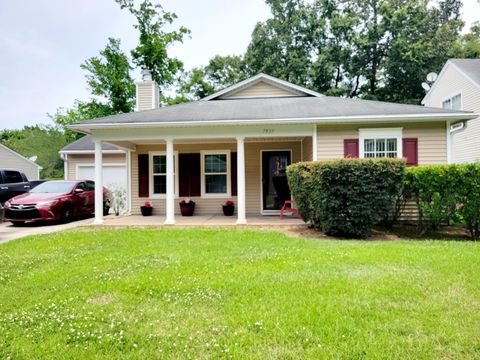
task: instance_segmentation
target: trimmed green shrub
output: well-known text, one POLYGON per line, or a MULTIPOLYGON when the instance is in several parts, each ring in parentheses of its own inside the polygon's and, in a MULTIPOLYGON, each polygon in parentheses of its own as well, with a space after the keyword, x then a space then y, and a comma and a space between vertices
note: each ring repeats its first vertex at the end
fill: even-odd
POLYGON ((462 164, 425 166, 408 169, 406 175, 406 186, 411 192, 413 198, 417 204, 419 215, 418 226, 421 233, 431 230, 436 230, 441 225, 448 225, 452 223, 461 223, 466 227, 472 238, 476 239, 480 238, 480 163, 462 164))
POLYGON ((369 235, 373 226, 383 220, 386 214, 394 211, 396 203, 403 186, 405 167, 405 161, 396 159, 343 159, 333 161, 298 163, 288 167, 287 174, 291 191, 296 201, 299 211, 303 218, 317 228, 330 235, 363 238, 369 235))
POLYGON ((447 225, 454 220, 456 214, 457 198, 455 192, 457 180, 456 172, 453 165, 434 165, 430 166, 425 166, 408 168, 406 172, 405 182, 405 186, 409 189, 414 201, 416 202, 419 214, 418 223, 419 230, 422 234, 429 230, 437 230, 440 225, 447 225))
POLYGON ((480 163, 458 165, 457 174, 458 174, 457 193, 459 206, 458 207, 458 214, 464 224, 469 232, 471 237, 477 241, 480 237, 480 163))

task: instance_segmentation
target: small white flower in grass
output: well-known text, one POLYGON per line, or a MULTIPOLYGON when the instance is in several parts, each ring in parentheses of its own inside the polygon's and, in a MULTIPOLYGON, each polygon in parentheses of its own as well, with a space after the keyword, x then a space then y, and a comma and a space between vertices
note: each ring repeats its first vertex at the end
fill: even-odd
POLYGON ((134 343, 133 346, 135 348, 139 347, 138 346, 138 345, 134 343))

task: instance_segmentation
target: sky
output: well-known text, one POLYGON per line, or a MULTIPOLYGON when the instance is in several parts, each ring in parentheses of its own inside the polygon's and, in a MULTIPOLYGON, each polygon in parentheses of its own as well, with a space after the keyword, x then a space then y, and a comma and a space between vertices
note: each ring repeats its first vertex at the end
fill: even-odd
MULTIPOLYGON (((75 99, 86 100, 90 97, 83 72, 79 65, 88 58, 94 56, 106 45, 108 37, 121 38, 123 50, 127 52, 137 44, 137 32, 132 28, 133 18, 127 11, 121 11, 114 0, 0 0, 0 128, 20 128, 27 125, 52 123, 46 113, 54 113, 57 108, 67 108, 72 106, 75 99)), ((162 4, 167 11, 175 12, 178 16, 177 24, 191 29, 190 38, 172 48, 170 53, 183 61, 186 69, 206 64, 215 54, 228 55, 244 53, 250 41, 251 34, 257 22, 266 20, 270 15, 269 9, 263 0, 162 0, 162 4)), ((463 17, 468 27, 473 21, 480 20, 480 0, 464 0, 463 17)))

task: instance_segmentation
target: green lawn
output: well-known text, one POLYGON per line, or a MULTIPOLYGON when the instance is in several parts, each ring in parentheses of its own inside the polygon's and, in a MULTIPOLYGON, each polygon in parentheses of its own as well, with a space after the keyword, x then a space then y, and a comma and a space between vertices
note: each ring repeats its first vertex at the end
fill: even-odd
POLYGON ((0 245, 0 358, 86 358, 150 358, 319 359, 326 358, 359 359, 393 358, 404 359, 459 359, 480 358, 480 244, 468 242, 416 241, 381 242, 335 241, 289 238, 278 233, 247 230, 170 230, 150 229, 146 230, 91 230, 32 237, 0 245))

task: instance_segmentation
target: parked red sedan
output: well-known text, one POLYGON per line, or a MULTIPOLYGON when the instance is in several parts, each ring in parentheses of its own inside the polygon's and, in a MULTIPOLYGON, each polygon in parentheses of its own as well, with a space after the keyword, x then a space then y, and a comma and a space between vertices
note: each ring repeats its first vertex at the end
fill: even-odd
MULTIPOLYGON (((39 185, 27 193, 15 197, 6 202, 4 206, 5 216, 5 220, 17 225, 33 221, 60 221, 65 223, 70 221, 76 216, 89 215, 94 213, 94 181, 49 181, 39 185)), ((110 206, 110 195, 107 189, 104 188, 104 214, 108 214, 110 206)))

